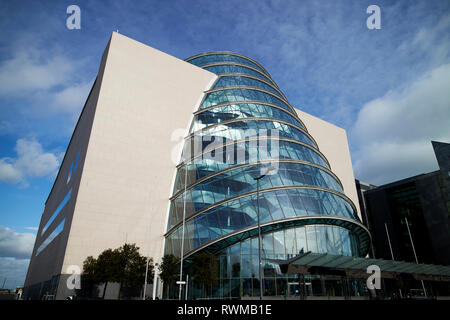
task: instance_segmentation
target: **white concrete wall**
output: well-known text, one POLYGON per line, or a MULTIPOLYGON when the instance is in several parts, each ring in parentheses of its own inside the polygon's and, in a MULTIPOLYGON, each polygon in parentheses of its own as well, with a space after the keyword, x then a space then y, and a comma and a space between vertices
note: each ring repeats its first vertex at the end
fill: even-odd
POLYGON ((87 146, 90 135, 100 89, 106 57, 108 50, 108 45, 102 57, 97 78, 87 98, 86 102, 76 126, 53 186, 48 197, 44 211, 42 216, 24 286, 25 288, 44 281, 50 280, 52 277, 60 274, 66 250, 68 237, 71 228, 71 224, 83 169, 87 146), (47 237, 63 219, 65 219, 64 228, 62 232, 36 257, 36 250, 47 237), (68 193, 72 188, 71 198, 63 208, 45 233, 41 234, 43 228, 47 223, 57 207, 68 193), (79 151, 80 154, 76 171, 72 173, 70 181, 68 183, 68 177, 72 164, 76 158, 79 151))
POLYGON ((304 123, 308 131, 316 141, 320 150, 325 156, 329 162, 332 172, 336 174, 340 180, 343 186, 344 192, 353 202, 357 210, 358 215, 362 221, 358 200, 354 175, 346 131, 344 129, 318 118, 311 115, 298 109, 295 109, 299 117, 304 123))
POLYGON ((163 251, 163 242, 176 165, 172 160, 172 152, 178 141, 171 141, 171 134, 177 129, 186 134, 194 113, 197 109, 205 90, 209 89, 217 76, 210 72, 197 67, 117 33, 113 33, 108 52, 91 134, 89 142, 73 219, 64 260, 63 271, 70 265, 81 265, 85 258, 90 255, 95 257, 105 249, 118 247, 126 243, 136 243, 141 249, 141 253, 153 257, 155 262, 159 262, 163 251))

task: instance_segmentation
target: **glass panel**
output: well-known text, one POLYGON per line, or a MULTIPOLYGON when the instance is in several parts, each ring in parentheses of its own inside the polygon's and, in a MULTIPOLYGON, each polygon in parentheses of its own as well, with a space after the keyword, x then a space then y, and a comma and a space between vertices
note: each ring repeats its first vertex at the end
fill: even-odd
POLYGON ((194 235, 194 227, 192 223, 186 223, 185 226, 185 244, 184 242, 185 249, 185 253, 194 249, 193 239, 194 235))
POLYGON ((229 278, 230 276, 229 268, 228 267, 229 263, 228 262, 229 256, 220 256, 220 274, 222 279, 225 278, 229 278))
POLYGON ((356 236, 354 234, 350 233, 350 239, 352 252, 353 256, 358 256, 359 254, 358 246, 358 242, 356 236))
POLYGON ((198 233, 200 245, 206 244, 206 243, 210 241, 210 238, 209 229, 207 226, 207 222, 204 216, 202 216, 195 219, 195 222, 198 233))
POLYGON ((230 256, 231 272, 231 276, 234 278, 239 278, 240 276, 241 265, 240 264, 240 256, 238 255, 232 255, 230 256))
POLYGON ((267 234, 262 235, 262 246, 263 256, 267 258, 272 258, 273 254, 274 256, 273 245, 273 234, 271 233, 267 234))
POLYGON ((250 255, 242 255, 241 259, 242 261, 241 277, 251 277, 254 272, 252 268, 251 257, 250 255))
MULTIPOLYGON (((275 283, 275 279, 271 278, 267 278, 269 279, 264 279, 264 296, 274 296, 276 293, 275 283)), ((272 266, 268 265, 267 264, 267 273, 266 271, 266 265, 264 275, 266 276, 274 275, 274 271, 272 266)))
POLYGON ((327 226, 325 227, 326 233, 326 239, 327 253, 330 254, 337 254, 337 251, 335 247, 334 237, 333 233, 333 229, 331 226, 327 226))
POLYGON ((296 246, 296 244, 295 229, 290 228, 292 229, 286 229, 285 232, 285 246, 286 250, 287 258, 294 256, 298 253, 296 246))
MULTIPOLYGON (((246 279, 242 279, 242 288, 243 292, 242 293, 244 298, 246 297, 250 297, 253 295, 252 284, 252 279, 250 278, 244 278, 246 279)), ((244 267, 243 268, 244 270, 244 267)))
POLYGON ((223 297, 225 298, 229 298, 231 293, 230 290, 230 279, 224 279, 224 281, 222 283, 223 297))
POLYGON ((171 236, 172 236, 172 248, 173 252, 176 257, 180 257, 181 255, 181 243, 180 239, 181 237, 179 234, 180 230, 176 230, 171 236))
POLYGON ((238 279, 231 279, 231 294, 230 292, 231 297, 240 297, 241 295, 240 280, 238 279))
POLYGON ((258 239, 259 238, 255 237, 251 239, 251 245, 252 255, 258 255, 258 250, 259 246, 258 239))
POLYGON ((277 278, 276 281, 277 293, 275 293, 279 296, 286 296, 287 294, 287 279, 281 278, 277 278))
POLYGON ((222 229, 220 223, 216 210, 213 210, 206 215, 207 221, 210 231, 212 239, 218 238, 219 237, 223 235, 222 229))
MULTIPOLYGON (((260 221, 261 223, 271 221, 274 219, 271 217, 269 207, 270 205, 264 197, 260 197, 259 199, 259 205, 260 221)), ((256 198, 255 201, 255 205, 258 206, 258 201, 256 198)))
POLYGON ((317 201, 317 199, 311 195, 308 191, 309 190, 299 190, 299 191, 302 196, 303 203, 304 203, 309 215, 315 215, 320 214, 319 207, 317 201))
POLYGON ((276 259, 285 259, 286 256, 285 247, 284 231, 278 231, 273 233, 274 241, 274 254, 276 259))
POLYGON ((350 242, 349 233, 346 229, 341 228, 340 231, 341 235, 341 239, 343 246, 343 254, 347 256, 352 256, 351 246, 350 242))
POLYGON ((240 250, 241 246, 240 243, 238 243, 230 247, 230 254, 236 254, 240 255, 241 254, 240 250))
POLYGON ((173 240, 172 242, 172 240, 173 236, 171 235, 166 238, 165 254, 173 254, 172 245, 173 240))
POLYGON ((273 220, 284 219, 283 210, 282 210, 277 198, 275 194, 273 193, 265 193, 264 196, 270 209, 271 215, 273 219, 273 220))
POLYGON ((252 240, 248 239, 242 242, 241 243, 241 251, 243 255, 246 254, 251 254, 251 241, 252 240))
POLYGON ((314 226, 306 226, 306 231, 308 247, 308 251, 310 251, 314 253, 318 253, 319 252, 318 247, 316 233, 316 227, 314 226))
POLYGON ((322 226, 316 226, 317 241, 318 247, 318 252, 321 253, 327 253, 327 242, 326 231, 326 227, 322 226))
POLYGON ((276 194, 280 204, 280 206, 282 209, 284 213, 287 218, 291 217, 295 217, 295 212, 291 202, 287 194, 287 191, 285 190, 278 190, 280 191, 276 191, 276 194))
POLYGON ((340 228, 338 227, 333 227, 333 231, 334 239, 335 244, 336 254, 342 255, 343 253, 343 245, 341 239, 340 228))
POLYGON ((288 194, 290 199, 294 206, 297 216, 303 216, 307 215, 307 212, 303 204, 302 198, 301 198, 299 190, 288 190, 288 194))
POLYGON ((316 253, 317 251, 315 248, 315 244, 314 246, 311 244, 309 249, 306 236, 306 229, 305 227, 295 228, 297 244, 297 254, 302 254, 314 249, 316 253))

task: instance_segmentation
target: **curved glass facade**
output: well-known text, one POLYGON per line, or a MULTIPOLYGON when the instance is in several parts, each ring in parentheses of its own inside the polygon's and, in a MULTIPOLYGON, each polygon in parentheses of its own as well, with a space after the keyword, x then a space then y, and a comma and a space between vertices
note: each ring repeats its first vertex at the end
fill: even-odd
MULTIPOLYGON (((260 193, 259 197, 260 215, 260 223, 268 223, 291 218, 324 215, 355 219, 353 209, 344 198, 330 192, 313 189, 296 188, 292 189, 273 190, 260 193)), ((257 194, 253 194, 225 202, 210 209, 204 210, 192 217, 186 215, 185 232, 185 244, 184 249, 186 253, 222 236, 250 227, 257 227, 257 194)), ((182 231, 183 202, 174 203, 174 210, 171 223, 172 228, 167 238, 169 242, 166 251, 173 254, 179 253, 181 246, 180 240, 182 231)))
POLYGON ((248 58, 233 54, 219 53, 216 54, 212 53, 211 54, 203 55, 196 57, 190 59, 189 62, 200 67, 210 64, 228 62, 242 64, 250 66, 259 70, 264 73, 268 74, 263 68, 256 63, 252 61, 248 58))
MULTIPOLYGON (((197 252, 209 252, 216 256, 220 266, 220 284, 212 289, 212 295, 217 298, 224 298, 259 295, 258 259, 258 207, 262 236, 262 258, 286 259, 306 251, 351 256, 365 256, 368 250, 370 235, 358 218, 354 204, 344 193, 341 183, 330 167, 328 162, 296 113, 265 69, 256 62, 241 55, 230 53, 213 52, 194 56, 186 61, 215 73, 219 76, 204 98, 194 116, 177 171, 171 201, 165 249, 165 254, 182 255, 186 260, 186 269, 197 252), (270 166, 277 168, 274 172, 261 177, 262 169, 270 166)), ((275 266, 267 262, 264 266, 265 289, 274 293, 286 291, 289 277, 280 273, 275 266)))
POLYGON ((260 78, 263 80, 274 83, 264 74, 256 69, 250 68, 244 65, 229 65, 222 63, 223 64, 219 64, 203 67, 207 70, 219 75, 223 74, 248 75, 260 78))
POLYGON ((195 116, 194 120, 191 126, 190 132, 198 131, 206 127, 226 121, 245 118, 266 117, 280 119, 289 123, 303 128, 303 124, 292 114, 276 106, 260 103, 240 103, 238 104, 227 104, 211 108, 195 116))
POLYGON ((292 108, 274 94, 269 92, 266 92, 258 88, 253 88, 246 87, 242 88, 224 88, 223 90, 213 89, 215 90, 208 93, 200 106, 200 110, 206 108, 222 103, 242 101, 258 101, 271 103, 279 106, 288 111, 292 112, 292 108))
MULTIPOLYGON (((177 172, 175 183, 174 194, 185 187, 185 175, 187 180, 186 185, 189 186, 197 181, 206 177, 234 166, 250 162, 250 155, 256 153, 257 146, 245 140, 231 145, 231 147, 235 148, 244 153, 244 158, 233 161, 225 161, 226 153, 223 152, 222 148, 216 149, 215 158, 223 157, 223 161, 219 162, 201 155, 183 164, 177 172)), ((312 148, 290 140, 279 140, 277 150, 270 149, 258 158, 262 161, 265 161, 277 159, 282 160, 287 160, 289 159, 301 161, 305 160, 329 170, 329 165, 325 162, 325 158, 312 148)))
MULTIPOLYGON (((186 192, 182 189, 173 200, 174 206, 174 211, 179 205, 183 206, 186 201, 186 206, 190 205, 189 213, 192 215, 206 207, 213 205, 218 202, 233 198, 243 194, 255 192, 257 187, 254 178, 258 176, 260 171, 260 164, 251 164, 243 167, 231 168, 217 174, 208 179, 208 176, 200 182, 190 186, 186 186, 186 192)), ((324 170, 313 166, 300 163, 288 162, 279 162, 278 174, 266 177, 260 184, 261 189, 268 189, 277 187, 294 186, 312 186, 326 188, 342 193, 342 187, 334 177, 324 170)), ((176 213, 170 215, 171 221, 175 221, 176 213)))
POLYGON ((213 88, 213 89, 220 88, 228 87, 245 86, 254 87, 269 91, 274 94, 282 98, 283 98, 282 94, 276 89, 271 85, 270 85, 264 81, 245 76, 223 76, 217 81, 213 88))
POLYGON ((205 128, 192 134, 189 139, 185 144, 182 159, 190 159, 189 157, 197 156, 201 152, 206 152, 206 150, 211 150, 211 146, 216 145, 209 142, 218 142, 229 143, 236 141, 255 138, 262 139, 271 135, 275 129, 279 138, 292 139, 308 145, 313 148, 317 149, 317 146, 308 133, 299 127, 294 126, 283 120, 275 120, 268 118, 263 118, 259 119, 253 118, 246 119, 238 119, 219 123, 205 128), (197 147, 198 151, 192 154, 193 145, 201 143, 201 147, 197 147))

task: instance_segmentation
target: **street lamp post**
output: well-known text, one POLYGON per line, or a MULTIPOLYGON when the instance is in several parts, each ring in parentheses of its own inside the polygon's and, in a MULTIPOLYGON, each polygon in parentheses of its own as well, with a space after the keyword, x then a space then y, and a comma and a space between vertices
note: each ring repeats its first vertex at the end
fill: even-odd
POLYGON ((258 250, 259 268, 260 290, 260 300, 264 299, 263 298, 263 285, 262 264, 261 254, 262 248, 261 233, 260 220, 260 214, 259 193, 259 183, 260 179, 264 178, 268 173, 274 169, 273 167, 268 167, 270 168, 267 168, 264 174, 262 174, 258 177, 257 177, 253 179, 257 181, 257 214, 258 236, 258 250))
POLYGON ((183 299, 182 298, 182 287, 183 283, 182 279, 183 273, 183 268, 184 248, 185 227, 186 209, 186 203, 187 177, 187 173, 188 167, 189 166, 185 165, 185 179, 184 184, 185 182, 184 188, 184 192, 183 199, 184 197, 183 208, 183 212, 182 233, 181 249, 180 270, 180 277, 178 282, 179 286, 179 300, 183 299))
POLYGON ((261 254, 261 236, 260 219, 260 215, 259 194, 259 180, 265 176, 266 175, 263 175, 254 179, 257 181, 257 214, 258 234, 258 250, 259 268, 260 296, 260 300, 262 300, 262 292, 263 288, 262 281, 262 274, 261 267, 262 269, 261 254))

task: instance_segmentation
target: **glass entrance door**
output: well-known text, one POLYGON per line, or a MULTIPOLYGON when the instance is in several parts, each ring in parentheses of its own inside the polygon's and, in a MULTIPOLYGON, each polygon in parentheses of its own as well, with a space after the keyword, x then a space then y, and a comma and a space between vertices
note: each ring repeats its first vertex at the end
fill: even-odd
POLYGON ((294 297, 299 298, 301 292, 300 291, 300 286, 299 282, 289 282, 288 284, 288 288, 287 297, 293 298, 294 297))

